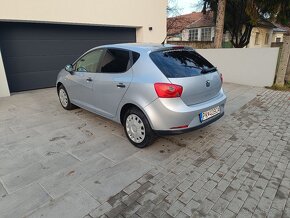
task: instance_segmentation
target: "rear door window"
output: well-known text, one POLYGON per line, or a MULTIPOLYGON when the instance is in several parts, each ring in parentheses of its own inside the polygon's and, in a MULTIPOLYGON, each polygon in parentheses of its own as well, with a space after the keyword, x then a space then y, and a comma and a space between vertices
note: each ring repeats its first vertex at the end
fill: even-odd
POLYGON ((101 64, 100 71, 104 73, 120 73, 125 72, 127 71, 130 64, 130 58, 129 51, 125 50, 117 49, 107 49, 106 53, 103 59, 101 64))
POLYGON ((151 59, 167 78, 175 78, 190 77, 200 75, 202 70, 213 68, 213 65, 200 55, 196 52, 192 50, 186 50, 182 49, 178 50, 169 50, 152 52, 150 55, 151 59))

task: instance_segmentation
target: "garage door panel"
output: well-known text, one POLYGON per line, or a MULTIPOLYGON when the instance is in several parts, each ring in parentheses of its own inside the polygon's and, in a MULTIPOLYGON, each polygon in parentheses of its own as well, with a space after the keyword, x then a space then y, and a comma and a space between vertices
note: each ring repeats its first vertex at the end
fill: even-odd
POLYGON ((30 72, 35 71, 33 72, 42 71, 48 71, 52 70, 59 71, 67 64, 72 63, 75 59, 75 55, 55 55, 53 56, 29 56, 12 58, 8 58, 5 62, 5 67, 6 71, 11 72, 8 74, 14 74, 30 72))
POLYGON ((36 56, 62 55, 70 55, 75 52, 75 58, 76 58, 83 53, 88 50, 96 46, 107 44, 126 42, 126 40, 111 40, 105 39, 97 41, 98 40, 85 40, 81 39, 81 40, 26 40, 3 40, 2 43, 1 50, 5 52, 7 58, 13 57, 36 56))
POLYGON ((136 31, 134 28, 108 27, 83 26, 69 25, 42 24, 20 23, 14 23, 12 26, 11 23, 1 23, 0 26, 3 29, 7 30, 7 31, 0 33, 3 39, 11 39, 12 36, 14 39, 27 40, 25 39, 31 40, 31 39, 35 40, 54 39, 61 39, 65 40, 72 39, 77 39, 75 40, 84 39, 99 40, 107 38, 108 39, 116 39, 116 33, 119 39, 128 39, 134 40, 135 36, 134 35, 136 31))
POLYGON ((9 86, 11 92, 27 90, 54 86, 58 72, 67 64, 72 63, 86 51, 92 48, 100 45, 117 43, 136 42, 136 29, 134 28, 79 26, 67 25, 45 24, 17 23, 0 23, 0 45, 5 69, 9 86))
POLYGON ((27 90, 27 87, 30 87, 30 89, 36 89, 43 88, 52 87, 51 84, 55 84, 55 79, 57 75, 56 71, 41 71, 39 72, 27 72, 24 74, 19 74, 9 75, 10 80, 13 80, 13 83, 10 84, 10 89, 14 89, 14 92, 23 91, 27 90))

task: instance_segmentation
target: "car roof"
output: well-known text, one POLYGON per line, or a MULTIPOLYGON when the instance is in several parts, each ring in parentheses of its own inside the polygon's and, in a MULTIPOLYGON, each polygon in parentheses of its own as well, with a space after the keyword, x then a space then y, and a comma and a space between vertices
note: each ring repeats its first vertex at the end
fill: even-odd
POLYGON ((152 52, 158 50, 162 50, 168 48, 179 47, 176 45, 165 44, 149 43, 123 43, 119 44, 113 44, 100 46, 97 48, 115 48, 126 49, 131 50, 137 52, 152 52))

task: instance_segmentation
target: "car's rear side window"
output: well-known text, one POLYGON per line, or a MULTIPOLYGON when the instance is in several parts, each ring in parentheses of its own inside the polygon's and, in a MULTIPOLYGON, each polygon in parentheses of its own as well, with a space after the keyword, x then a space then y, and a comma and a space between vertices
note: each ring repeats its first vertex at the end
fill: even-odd
POLYGON ((200 55, 196 52, 192 50, 176 49, 174 50, 156 51, 151 53, 150 56, 152 60, 155 64, 162 72, 167 78, 174 78, 189 77, 193 76, 200 75, 202 70, 205 69, 213 68, 213 65, 200 55))
POLYGON ((117 49, 107 49, 106 53, 102 61, 101 66, 101 72, 108 73, 117 73, 126 72, 130 63, 129 62, 130 58, 129 51, 125 50, 117 49))

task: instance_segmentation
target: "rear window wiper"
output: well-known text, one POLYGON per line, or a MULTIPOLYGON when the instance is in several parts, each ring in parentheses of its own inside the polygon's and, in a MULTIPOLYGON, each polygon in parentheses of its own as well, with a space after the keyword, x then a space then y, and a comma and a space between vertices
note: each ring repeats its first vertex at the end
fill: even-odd
POLYGON ((217 68, 215 67, 211 67, 213 68, 209 68, 205 69, 204 67, 201 71, 201 74, 204 74, 212 72, 217 71, 217 68))

